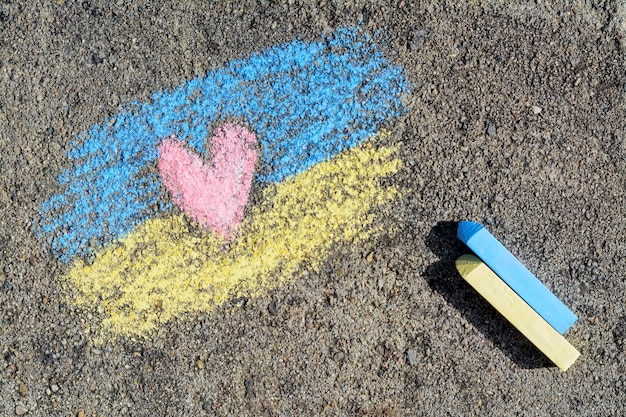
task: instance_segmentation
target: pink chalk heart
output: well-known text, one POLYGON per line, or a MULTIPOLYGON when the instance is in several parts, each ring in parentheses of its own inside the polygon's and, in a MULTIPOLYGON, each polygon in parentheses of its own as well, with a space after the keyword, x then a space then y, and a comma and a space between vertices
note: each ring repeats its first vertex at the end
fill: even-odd
POLYGON ((243 127, 226 124, 215 133, 211 140, 211 160, 207 163, 197 154, 187 149, 184 144, 173 136, 164 140, 159 147, 158 167, 165 187, 170 193, 173 200, 183 212, 209 230, 228 239, 243 219, 244 209, 248 199, 257 155, 255 135, 243 127))

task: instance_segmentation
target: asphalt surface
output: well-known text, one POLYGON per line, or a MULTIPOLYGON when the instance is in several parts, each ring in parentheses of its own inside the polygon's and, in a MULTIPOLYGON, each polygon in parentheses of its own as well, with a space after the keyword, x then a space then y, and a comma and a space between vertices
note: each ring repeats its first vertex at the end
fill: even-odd
MULTIPOLYGON (((626 414, 626 105, 625 16, 621 2, 521 2, 513 5, 496 2, 387 3, 337 2, 138 2, 4 2, 0 6, 0 396, 0 415, 57 416, 260 416, 320 415, 327 416, 552 415, 617 416, 626 414), (118 335, 101 329, 108 312, 99 305, 78 305, 66 277, 71 266, 50 249, 51 241, 37 231, 42 203, 63 188, 56 177, 74 164, 68 156, 80 134, 137 102, 149 102, 154 92, 165 91, 263 50, 294 41, 323 42, 341 28, 354 28, 372 39, 391 64, 402 68, 411 90, 402 98, 407 111, 382 125, 390 134, 373 140, 374 147, 396 147, 401 168, 383 181, 400 192, 396 200, 372 209, 381 226, 365 240, 341 242, 315 267, 303 261, 285 284, 256 296, 233 297, 217 309, 180 314, 142 335, 118 335), (468 251, 455 237, 456 222, 469 219, 483 223, 580 318, 565 336, 582 354, 568 372, 560 372, 457 275, 453 260, 468 251)), ((250 205, 256 203, 264 186, 254 183, 250 205)))

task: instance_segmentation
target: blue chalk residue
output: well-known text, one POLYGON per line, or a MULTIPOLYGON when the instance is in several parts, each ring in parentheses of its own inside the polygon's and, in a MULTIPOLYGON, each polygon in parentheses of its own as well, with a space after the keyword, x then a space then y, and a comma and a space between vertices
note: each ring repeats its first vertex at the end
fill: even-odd
POLYGON ((171 91, 155 93, 149 103, 132 103, 124 110, 79 135, 67 156, 75 162, 73 168, 62 173, 58 179, 63 191, 41 204, 42 220, 41 233, 47 236, 52 248, 64 262, 125 234, 145 220, 170 207, 163 196, 160 179, 153 168, 158 155, 157 146, 164 138, 174 134, 200 152, 205 152, 207 138, 214 128, 228 119, 247 122, 256 134, 261 146, 260 165, 256 179, 262 182, 278 182, 358 144, 377 132, 382 122, 406 112, 402 99, 409 89, 401 67, 392 65, 377 49, 370 37, 356 29, 340 29, 329 39, 319 42, 296 41, 269 49, 210 72, 203 78, 188 81, 171 91))

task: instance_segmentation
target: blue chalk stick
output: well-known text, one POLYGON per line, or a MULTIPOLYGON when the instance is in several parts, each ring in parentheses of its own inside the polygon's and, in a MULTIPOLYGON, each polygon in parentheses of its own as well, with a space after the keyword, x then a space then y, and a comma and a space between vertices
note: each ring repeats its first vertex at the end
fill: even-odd
POLYGON ((458 224, 457 237, 467 245, 479 258, 531 307, 557 331, 562 335, 578 320, 577 316, 570 310, 525 267, 486 229, 479 223, 467 221, 463 221, 458 224))

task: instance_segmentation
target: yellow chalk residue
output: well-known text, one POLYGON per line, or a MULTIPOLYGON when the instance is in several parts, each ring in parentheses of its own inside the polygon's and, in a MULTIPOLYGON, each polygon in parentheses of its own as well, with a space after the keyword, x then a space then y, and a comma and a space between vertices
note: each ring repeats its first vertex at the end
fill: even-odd
POLYGON ((265 188, 260 204, 254 206, 240 227, 236 241, 225 243, 216 236, 203 232, 183 215, 179 215, 149 220, 115 244, 99 253, 91 265, 79 260, 66 277, 74 290, 76 304, 92 311, 98 304, 105 317, 99 330, 128 336, 143 335, 160 323, 189 312, 212 310, 228 300, 238 296, 256 297, 287 282, 302 263, 314 269, 326 258, 337 242, 361 242, 379 229, 371 210, 376 206, 391 201, 399 192, 393 187, 384 188, 379 181, 382 177, 398 171, 401 162, 393 157, 395 148, 376 148, 369 142, 341 154, 329 161, 318 164, 307 171, 265 188))

